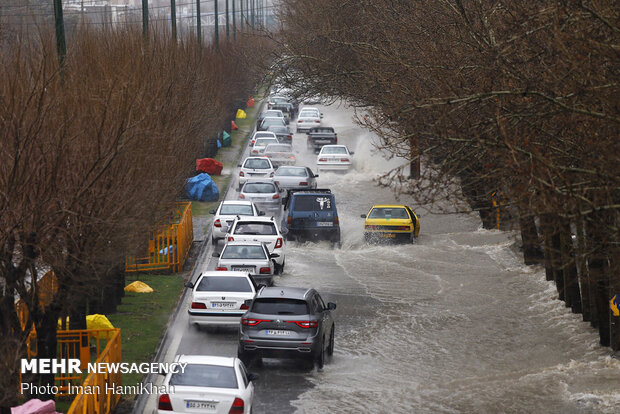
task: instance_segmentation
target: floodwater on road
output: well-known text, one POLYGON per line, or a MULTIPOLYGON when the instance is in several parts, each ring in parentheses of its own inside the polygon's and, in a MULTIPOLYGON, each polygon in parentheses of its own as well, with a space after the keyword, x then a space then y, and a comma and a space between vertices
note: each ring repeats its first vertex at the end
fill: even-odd
MULTIPOLYGON (((558 301, 555 286, 546 281, 542 267, 523 265, 513 248, 515 233, 483 230, 476 214, 434 214, 403 196, 400 202, 410 204, 420 217, 421 233, 415 244, 370 245, 363 242, 363 218, 373 204, 396 203, 392 190, 375 186, 373 178, 404 161, 384 158, 373 150, 371 134, 353 123, 352 110, 341 105, 319 106, 324 113, 323 125, 335 127, 340 142, 355 152, 353 169, 345 174, 320 173, 319 188, 329 188, 334 192, 341 225, 342 247, 336 250, 328 243, 286 243, 286 273, 274 279, 277 285, 315 287, 326 300, 338 303, 333 313, 336 325, 336 351, 322 371, 302 369, 297 362, 269 359, 249 370, 259 373, 253 413, 425 413, 581 413, 585 412, 618 413, 620 409, 620 361, 610 357, 611 349, 598 346, 598 333, 558 301)), ((213 332, 195 331, 181 326, 177 352, 236 356, 238 332, 234 329, 213 332)), ((293 141, 299 165, 307 165, 316 172, 316 155, 306 147, 304 134, 295 134, 293 141)), ((212 259, 204 268, 215 268, 212 259)), ((228 198, 237 197, 232 190, 228 198)))

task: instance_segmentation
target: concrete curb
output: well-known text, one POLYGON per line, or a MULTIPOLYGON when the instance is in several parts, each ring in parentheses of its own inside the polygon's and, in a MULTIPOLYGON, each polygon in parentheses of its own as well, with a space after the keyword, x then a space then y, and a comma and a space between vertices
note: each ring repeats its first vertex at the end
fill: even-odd
MULTIPOLYGON (((169 334, 170 327, 175 325, 182 310, 182 305, 189 293, 189 289, 183 289, 178 299, 173 312, 166 325, 165 330, 157 346, 153 362, 163 362, 163 359, 172 341, 169 334)), ((184 282, 195 280, 197 276, 198 270, 197 264, 202 263, 209 250, 212 245, 211 238, 211 228, 210 228, 201 247, 189 276, 184 282)), ((141 394, 136 397, 134 406, 132 410, 132 414, 143 414, 150 396, 149 394, 141 394)), ((237 182, 232 175, 225 190, 222 194, 221 200, 225 200, 231 188, 237 182)), ((148 374, 141 384, 145 384, 155 383, 157 378, 161 376, 157 374, 148 374)), ((258 103, 259 107, 258 113, 262 112, 263 107, 265 100, 263 99, 258 103)), ((243 148, 243 143, 237 163, 242 158, 247 148, 243 148)), ((251 135, 252 129, 249 133, 251 135)))

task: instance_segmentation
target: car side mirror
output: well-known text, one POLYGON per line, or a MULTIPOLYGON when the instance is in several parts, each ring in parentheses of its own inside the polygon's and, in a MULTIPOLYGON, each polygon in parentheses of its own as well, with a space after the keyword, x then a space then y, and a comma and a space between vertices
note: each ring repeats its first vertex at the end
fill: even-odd
POLYGON ((366 214, 363 214, 359 216, 362 218, 367 218, 366 214))
POLYGON ((237 192, 240 192, 240 189, 239 188, 235 188, 236 193, 237 192))
POLYGON ((241 164, 237 164, 237 167, 241 167, 241 164))
POLYGON ((258 379, 259 379, 259 375, 256 373, 248 373, 247 376, 248 381, 254 381, 258 379))
POLYGON ((212 255, 212 257, 220 257, 220 253, 216 252, 213 252, 212 255))
POLYGON ((252 299, 248 299, 244 301, 244 305, 248 307, 250 307, 252 304, 253 300, 252 299))
POLYGON ((320 118, 323 118, 324 114, 323 116, 323 113, 320 113, 320 118))
POLYGON ((211 214, 215 215, 216 214, 216 210, 210 210, 210 214, 211 214))
POLYGON ((258 214, 260 216, 265 216, 266 213, 263 211, 259 211, 258 214))
POLYGON ((313 177, 315 178, 319 177, 319 174, 314 174, 313 177))
POLYGON ((352 152, 349 152, 350 155, 354 155, 354 152, 350 151, 352 152))
POLYGON ((194 288, 194 284, 190 281, 191 282, 187 282, 183 285, 187 288, 193 289, 194 288))
POLYGON ((336 304, 332 302, 328 302, 327 307, 328 310, 335 310, 337 306, 336 304))
POLYGON ((277 258, 281 256, 277 253, 271 253, 270 256, 270 258, 277 258))

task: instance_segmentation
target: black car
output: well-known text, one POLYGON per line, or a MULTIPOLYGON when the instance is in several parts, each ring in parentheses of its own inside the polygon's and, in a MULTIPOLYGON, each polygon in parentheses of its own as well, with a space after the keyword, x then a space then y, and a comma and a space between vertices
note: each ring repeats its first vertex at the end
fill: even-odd
POLYGON ((284 143, 291 144, 292 142, 292 135, 288 126, 279 126, 275 125, 277 126, 270 126, 265 130, 267 131, 275 133, 277 138, 278 139, 280 143, 284 143))
POLYGON ((284 200, 284 212, 281 227, 286 235, 287 240, 305 241, 310 240, 328 240, 339 245, 341 239, 340 234, 339 218, 335 198, 330 189, 289 189, 284 200))
POLYGON ((326 355, 332 355, 334 350, 334 337, 335 325, 330 311, 336 309, 336 303, 325 303, 317 291, 313 289, 290 287, 269 287, 261 290, 253 300, 246 301, 250 309, 242 316, 240 327, 240 334, 238 352, 238 357, 247 365, 257 358, 268 357, 302 358, 315 363, 318 368, 322 368, 325 362, 326 355))

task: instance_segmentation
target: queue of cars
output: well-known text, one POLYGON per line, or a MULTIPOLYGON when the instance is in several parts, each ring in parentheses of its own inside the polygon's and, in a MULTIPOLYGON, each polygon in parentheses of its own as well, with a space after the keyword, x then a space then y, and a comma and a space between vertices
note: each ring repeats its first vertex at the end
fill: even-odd
MULTIPOLYGON (((217 260, 216 270, 201 273, 195 283, 188 282, 185 286, 192 291, 188 312, 190 325, 198 326, 236 326, 239 330, 236 358, 180 355, 176 361, 189 364, 183 374, 167 374, 163 384, 175 386, 175 394, 161 394, 157 412, 189 412, 248 413, 252 411, 255 374, 248 372, 247 367, 263 357, 288 357, 299 358, 320 369, 334 351, 335 337, 335 323, 331 312, 337 308, 335 303, 325 301, 314 288, 273 286, 273 276, 284 273, 286 240, 324 239, 340 244, 340 224, 335 195, 328 189, 317 188, 317 175, 308 167, 295 165, 296 160, 290 144, 282 137, 267 131, 258 131, 252 136, 250 156, 239 165, 238 200, 226 200, 215 210, 211 233, 213 243, 224 240, 222 251, 212 253, 217 260), (281 220, 276 220, 282 208, 281 220)), ((407 205, 374 205, 365 216, 364 236, 366 241, 404 239, 410 241, 418 236, 420 229, 419 218, 407 205)), ((351 153, 345 145, 338 145, 337 140, 332 144, 318 145, 317 165, 319 170, 346 171, 351 165, 351 153)), ((322 113, 303 107, 297 125, 297 131, 304 130, 304 122, 321 124, 322 113)), ((277 97, 269 102, 270 107, 287 106, 288 121, 292 122, 295 111, 293 104, 277 97)), ((261 125, 271 118, 284 119, 279 116, 265 116, 261 125)))

